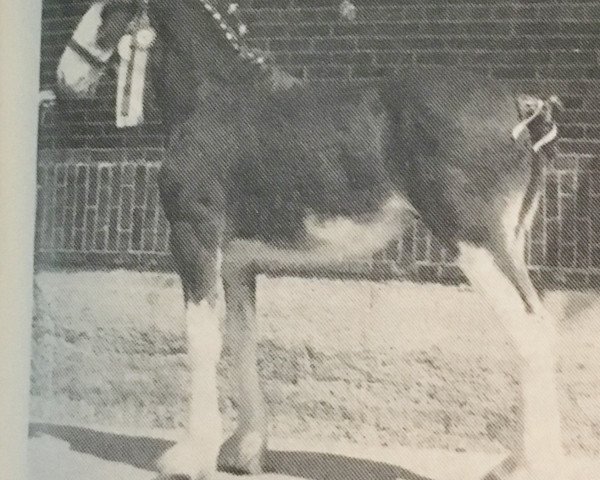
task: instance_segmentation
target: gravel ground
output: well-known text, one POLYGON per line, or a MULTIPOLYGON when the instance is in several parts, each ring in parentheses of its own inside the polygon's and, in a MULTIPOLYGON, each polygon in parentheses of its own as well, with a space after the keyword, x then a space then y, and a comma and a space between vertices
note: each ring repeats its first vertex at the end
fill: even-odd
MULTIPOLYGON (((403 282, 346 281, 260 277, 257 309, 260 319, 259 367, 271 417, 271 433, 274 438, 314 441, 341 441, 373 446, 399 444, 412 447, 494 452, 501 451, 499 440, 513 430, 518 387, 513 350, 507 336, 483 301, 467 288, 403 282)), ((182 428, 185 416, 188 384, 181 291, 178 280, 173 274, 115 272, 39 273, 37 277, 37 306, 34 327, 32 417, 46 421, 114 426, 120 428, 182 428)), ((561 342, 559 373, 565 444, 570 453, 600 455, 600 293, 552 292, 547 303, 560 320, 561 342)), ((228 383, 230 358, 226 346, 220 369, 222 408, 229 431, 235 423, 235 403, 228 383)))

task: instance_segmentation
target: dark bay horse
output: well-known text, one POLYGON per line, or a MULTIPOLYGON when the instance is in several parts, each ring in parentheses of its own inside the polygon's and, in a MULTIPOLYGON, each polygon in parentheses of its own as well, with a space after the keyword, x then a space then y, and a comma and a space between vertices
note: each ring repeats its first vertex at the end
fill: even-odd
MULTIPOLYGON (((205 0, 152 0, 149 17, 158 35, 152 55, 152 80, 169 134, 166 158, 159 177, 162 205, 171 227, 171 248, 183 284, 191 371, 192 400, 187 437, 163 455, 157 464, 162 478, 212 478, 218 463, 237 472, 259 473, 266 445, 266 419, 256 366, 255 278, 258 265, 267 263, 324 265, 374 253, 399 235, 406 217, 417 213, 446 247, 457 253, 458 262, 468 279, 489 301, 514 341, 521 365, 522 385, 519 437, 509 446, 513 454, 486 477, 490 479, 564 480, 555 366, 556 326, 530 281, 524 257, 524 243, 541 195, 541 167, 552 145, 540 143, 553 130, 552 102, 532 96, 520 96, 493 80, 450 68, 422 70, 410 67, 395 78, 358 84, 300 82, 239 45, 222 29, 228 15, 205 0), (220 323, 225 308, 231 325, 240 418, 236 432, 223 445, 215 369, 221 353, 220 323), (526 118, 522 136, 513 133, 513 127, 526 118)), ((110 0, 93 4, 79 24, 59 63, 58 78, 63 95, 90 95, 139 6, 135 0, 110 0)))

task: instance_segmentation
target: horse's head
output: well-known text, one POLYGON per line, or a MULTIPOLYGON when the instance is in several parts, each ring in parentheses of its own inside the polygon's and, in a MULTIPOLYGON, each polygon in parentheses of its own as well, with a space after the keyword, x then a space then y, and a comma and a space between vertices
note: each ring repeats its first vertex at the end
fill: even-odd
MULTIPOLYGON (((177 77, 193 75, 197 82, 204 75, 208 76, 217 74, 224 78, 231 77, 231 67, 240 64, 261 64, 264 60, 261 54, 246 48, 242 38, 247 30, 237 15, 237 4, 230 4, 228 0, 194 0, 190 1, 153 0, 149 3, 154 13, 150 18, 158 21, 155 26, 168 51, 164 54, 172 57, 167 63, 168 75, 177 77), (235 62, 243 57, 246 62, 235 62)), ((120 40, 139 13, 142 0, 103 0, 92 4, 77 26, 60 60, 57 73, 59 90, 68 96, 87 97, 92 95, 120 40)), ((177 78, 160 80, 178 82, 177 78)), ((188 84, 184 90, 190 90, 188 84)))
POLYGON ((80 98, 89 97, 93 95, 100 78, 106 69, 120 39, 126 32, 130 23, 135 17, 139 4, 134 0, 104 0, 93 4, 79 22, 59 61, 57 72, 58 87, 63 94, 80 98))

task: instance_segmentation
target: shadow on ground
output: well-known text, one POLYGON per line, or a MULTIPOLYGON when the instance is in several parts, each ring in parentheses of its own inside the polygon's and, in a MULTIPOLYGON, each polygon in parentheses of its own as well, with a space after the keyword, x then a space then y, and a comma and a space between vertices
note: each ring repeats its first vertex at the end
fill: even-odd
MULTIPOLYGON (((369 460, 346 457, 339 455, 313 452, 293 451, 269 451, 267 455, 267 470, 271 473, 316 480, 346 480, 350 478, 369 480, 432 480, 396 466, 369 460)), ((83 453, 112 462, 127 464, 143 470, 153 471, 156 458, 164 451, 172 445, 171 441, 154 438, 133 436, 105 432, 79 427, 42 424, 31 424, 30 429, 30 437, 46 434, 69 443, 72 451, 83 453)))

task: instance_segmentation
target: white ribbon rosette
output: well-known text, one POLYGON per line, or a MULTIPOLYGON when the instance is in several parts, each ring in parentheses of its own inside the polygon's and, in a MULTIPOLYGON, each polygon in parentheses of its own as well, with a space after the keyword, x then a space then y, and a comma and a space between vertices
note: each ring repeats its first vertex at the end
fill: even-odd
POLYGON ((118 128, 137 126, 143 122, 143 116, 145 81, 149 51, 156 37, 155 29, 147 25, 122 37, 117 48, 120 59, 118 74, 116 106, 116 124, 118 128))

